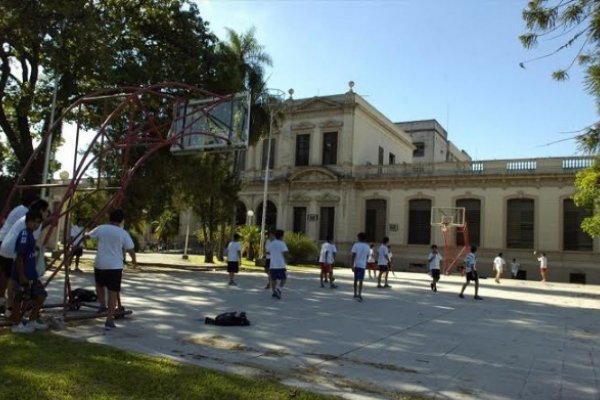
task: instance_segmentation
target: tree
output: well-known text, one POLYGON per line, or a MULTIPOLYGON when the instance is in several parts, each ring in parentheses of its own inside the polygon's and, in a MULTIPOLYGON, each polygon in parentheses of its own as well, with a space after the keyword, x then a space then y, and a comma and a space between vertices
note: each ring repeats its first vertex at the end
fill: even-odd
POLYGON ((156 238, 159 242, 163 242, 168 245, 171 244, 172 239, 177 235, 179 228, 179 223, 178 214, 173 211, 169 209, 165 209, 161 214, 157 220, 152 221, 153 232, 156 238))
MULTIPOLYGON (((522 69, 528 63, 542 59, 573 48, 575 53, 570 55, 566 66, 553 72, 552 77, 560 82, 569 78, 569 71, 577 64, 585 68, 585 89, 596 98, 597 105, 600 109, 600 2, 593 0, 530 0, 522 15, 528 31, 519 37, 522 44, 526 49, 533 49, 538 46, 540 37, 550 43, 557 43, 552 50, 533 59, 520 63, 522 69)), ((600 149, 600 126, 594 124, 584 129, 576 136, 581 148, 584 152, 597 153, 600 149)))
MULTIPOLYGON (((562 81, 568 79, 570 69, 577 64, 585 68, 585 89, 596 98, 596 102, 600 110, 600 3, 596 0, 531 0, 523 13, 523 18, 529 31, 519 37, 524 48, 531 49, 537 47, 539 38, 544 38, 553 43, 558 43, 552 51, 528 61, 529 62, 552 56, 571 48, 575 51, 564 68, 556 70, 552 75, 555 80, 562 81)), ((573 196, 576 206, 593 210, 593 215, 583 220, 582 229, 592 236, 600 236, 600 169, 597 158, 593 166, 577 174, 575 184, 578 192, 573 196)), ((596 123, 584 128, 575 137, 584 153, 599 155, 600 150, 600 124, 596 123)), ((520 63, 524 69, 526 63, 520 63)))
MULTIPOLYGON (((0 106, 0 127, 15 155, 20 171, 34 150, 34 142, 49 126, 52 91, 55 83, 57 87, 57 115, 78 96, 97 88, 118 85, 137 85, 169 79, 204 85, 208 88, 217 90, 228 81, 217 69, 218 62, 215 51, 217 38, 208 31, 207 24, 201 19, 197 6, 189 0, 113 0, 101 2, 88 0, 75 7, 70 0, 46 0, 36 1, 6 0, 0 4, 0 92, 2 96, 0 106)), ((43 160, 38 156, 25 180, 29 183, 40 182, 43 160)))

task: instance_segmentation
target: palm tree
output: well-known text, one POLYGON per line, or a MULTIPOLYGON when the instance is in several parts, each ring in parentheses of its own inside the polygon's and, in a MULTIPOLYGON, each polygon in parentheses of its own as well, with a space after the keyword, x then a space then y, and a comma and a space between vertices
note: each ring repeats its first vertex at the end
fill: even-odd
POLYGON ((258 43, 255 34, 257 30, 253 27, 246 32, 238 33, 232 29, 227 28, 228 41, 221 43, 220 48, 222 53, 233 65, 240 83, 244 90, 249 91, 252 99, 250 129, 250 143, 253 144, 262 136, 268 132, 269 121, 267 112, 258 102, 261 94, 264 90, 266 86, 265 77, 265 68, 272 66, 272 59, 265 51, 264 46, 258 43))

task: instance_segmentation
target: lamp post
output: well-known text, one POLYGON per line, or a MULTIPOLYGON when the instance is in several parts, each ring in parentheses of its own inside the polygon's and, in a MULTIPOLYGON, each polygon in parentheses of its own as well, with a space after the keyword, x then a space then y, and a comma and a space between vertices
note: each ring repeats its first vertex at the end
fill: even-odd
POLYGON ((260 243, 259 250, 260 256, 264 255, 265 234, 266 226, 267 197, 271 157, 272 139, 272 135, 274 119, 274 115, 279 109, 282 103, 282 100, 285 94, 284 92, 278 89, 267 89, 262 93, 263 101, 269 112, 269 129, 266 161, 264 178, 262 210, 261 219, 260 243))
POLYGON ((248 210, 246 214, 247 216, 246 225, 250 226, 251 224, 252 226, 252 220, 254 216, 254 211, 252 210, 248 210))
POLYGON ((190 223, 192 210, 190 207, 187 211, 186 216, 187 216, 186 220, 187 220, 185 240, 184 247, 184 252, 182 256, 183 259, 187 260, 188 258, 188 247, 189 241, 190 223))

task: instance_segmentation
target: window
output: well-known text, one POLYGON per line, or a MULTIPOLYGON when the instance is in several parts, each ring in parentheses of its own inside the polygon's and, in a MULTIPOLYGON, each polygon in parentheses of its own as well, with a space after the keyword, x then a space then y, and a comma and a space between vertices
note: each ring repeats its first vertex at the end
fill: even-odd
POLYGON ((565 199, 563 203, 563 250, 586 251, 593 251, 593 239, 581 229, 581 224, 583 219, 592 215, 591 211, 586 209, 577 207, 572 199, 565 199))
POLYGON ((337 144, 338 132, 326 132, 323 136, 323 150, 322 165, 333 165, 337 164, 337 144))
MULTIPOLYGON (((266 204, 267 204, 266 209, 265 226, 268 231, 275 229, 277 226, 277 209, 274 203, 268 200, 266 204)), ((257 225, 260 225, 262 222, 262 213, 263 203, 261 202, 258 207, 256 211, 256 218, 255 220, 257 225)))
POLYGON ((431 200, 427 199, 414 199, 409 201, 408 241, 408 244, 430 244, 431 236, 431 200))
POLYGON ((310 136, 310 134, 302 134, 296 136, 296 159, 295 166, 304 166, 309 165, 310 136))
MULTIPOLYGON (((481 209, 481 201, 478 199, 460 199, 456 201, 456 207, 465 207, 465 220, 467 224, 470 245, 474 245, 479 247, 481 242, 480 237, 481 209)), ((456 238, 456 242, 457 246, 464 246, 463 236, 457 233, 456 238)))
POLYGON ((379 241, 386 235, 386 230, 387 218, 386 214, 387 204, 386 200, 380 199, 366 200, 365 231, 368 241, 374 242, 379 241))
POLYGON ((306 233, 307 207, 293 207, 293 232, 298 233, 306 233))
POLYGON ((384 149, 381 147, 379 147, 378 150, 378 163, 379 165, 383 165, 384 163, 384 149))
POLYGON ((412 144, 415 146, 415 150, 413 152, 413 157, 423 157, 425 154, 425 143, 423 142, 416 142, 412 144))
POLYGON ((389 165, 394 165, 395 163, 395 155, 393 153, 389 153, 389 165))
POLYGON ((335 207, 320 207, 320 216, 319 239, 324 240, 329 236, 333 238, 334 232, 334 213, 335 207))
MULTIPOLYGON (((267 163, 267 156, 269 141, 268 139, 264 139, 263 142, 262 156, 261 169, 265 170, 267 163)), ((271 139, 271 147, 269 165, 269 169, 273 169, 274 167, 275 155, 275 139, 271 139)))
POLYGON ((530 199, 512 199, 507 201, 507 225, 506 248, 513 248, 532 249, 534 246, 534 200, 530 199))

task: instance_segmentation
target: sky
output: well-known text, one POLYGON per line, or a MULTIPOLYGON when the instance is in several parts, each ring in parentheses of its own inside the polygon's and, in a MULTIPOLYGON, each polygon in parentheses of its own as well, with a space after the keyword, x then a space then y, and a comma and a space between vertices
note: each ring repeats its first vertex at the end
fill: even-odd
POLYGON ((517 37, 527 31, 521 16, 528 0, 258 0, 197 0, 201 14, 210 24, 211 30, 222 40, 226 39, 225 26, 242 33, 254 25, 258 40, 273 59, 273 67, 267 70, 268 86, 286 91, 293 87, 295 98, 344 93, 348 90, 348 81, 355 81, 354 90, 394 122, 434 118, 448 130, 449 139, 476 159, 493 159, 565 156, 579 154, 574 140, 550 144, 573 136, 575 132, 598 121, 594 98, 584 91, 582 71, 576 67, 570 71, 570 79, 564 83, 551 79, 552 72, 569 64, 577 48, 537 62, 526 63, 526 69, 519 68, 519 63, 547 53, 560 45, 558 41, 544 42, 534 51, 524 49, 517 37))
MULTIPOLYGON (((584 91, 582 71, 576 66, 570 72, 570 79, 564 83, 551 79, 552 72, 569 64, 577 49, 570 49, 543 60, 527 63, 524 70, 518 64, 548 53, 563 43, 556 41, 542 41, 535 51, 523 49, 517 37, 526 31, 521 15, 528 0, 196 0, 203 18, 208 21, 210 30, 222 40, 226 40, 226 26, 242 33, 255 26, 258 41, 273 60, 273 66, 267 69, 268 87, 287 91, 293 87, 295 99, 347 92, 349 80, 355 82, 354 90, 394 122, 434 118, 446 128, 450 140, 477 160, 571 156, 579 153, 575 140, 569 140, 577 131, 597 122, 598 116, 593 98, 584 91)), ((58 153, 58 158, 68 170, 75 150, 67 144, 58 153)))

